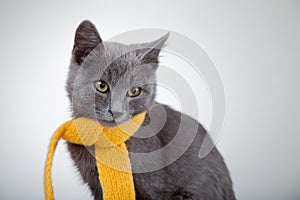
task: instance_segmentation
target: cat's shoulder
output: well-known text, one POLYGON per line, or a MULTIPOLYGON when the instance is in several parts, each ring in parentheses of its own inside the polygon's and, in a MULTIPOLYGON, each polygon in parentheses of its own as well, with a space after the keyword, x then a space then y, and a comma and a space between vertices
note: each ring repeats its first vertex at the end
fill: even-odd
POLYGON ((155 107, 157 107, 159 108, 154 110, 158 110, 158 112, 154 111, 154 113, 152 115, 159 118, 165 118, 161 120, 165 120, 166 126, 171 124, 173 127, 177 127, 177 128, 181 127, 178 125, 182 125, 183 128, 186 128, 193 129, 193 128, 202 132, 206 132, 206 131, 202 124, 197 120, 187 114, 177 110, 168 105, 156 102, 152 105, 155 107))
POLYGON ((181 133, 184 135, 191 135, 198 138, 201 142, 207 134, 206 129, 202 125, 202 124, 192 117, 171 107, 167 105, 155 102, 153 105, 153 109, 147 113, 147 123, 151 123, 155 126, 157 123, 159 127, 155 127, 156 130, 160 129, 158 136, 167 143, 177 135, 181 133), (150 122, 154 119, 154 122, 150 122))

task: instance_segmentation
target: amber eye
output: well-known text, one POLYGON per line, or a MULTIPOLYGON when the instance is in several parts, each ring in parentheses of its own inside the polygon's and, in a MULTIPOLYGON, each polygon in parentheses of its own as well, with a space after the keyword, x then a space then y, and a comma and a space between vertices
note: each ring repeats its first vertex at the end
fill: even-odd
POLYGON ((132 97, 136 97, 136 96, 140 95, 141 91, 141 88, 139 87, 133 87, 129 89, 128 92, 128 96, 132 97))
POLYGON ((100 81, 102 80, 98 81, 95 83, 95 87, 99 92, 103 93, 107 92, 109 88, 108 84, 104 81, 100 81))

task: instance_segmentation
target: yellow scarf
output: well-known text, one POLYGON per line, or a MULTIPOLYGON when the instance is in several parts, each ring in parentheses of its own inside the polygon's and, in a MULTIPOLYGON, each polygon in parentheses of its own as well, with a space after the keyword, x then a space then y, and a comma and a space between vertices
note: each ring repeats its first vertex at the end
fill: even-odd
POLYGON ((135 199, 135 194, 134 185, 130 161, 128 154, 127 148, 125 143, 128 138, 134 134, 144 121, 145 115, 145 111, 135 116, 129 121, 115 127, 105 127, 101 125, 96 121, 85 118, 79 118, 68 121, 59 127, 51 138, 45 165, 44 178, 44 191, 46 200, 53 200, 54 198, 51 174, 51 170, 52 162, 56 146, 60 139, 62 138, 69 142, 87 146, 95 145, 95 151, 96 163, 103 194, 103 200, 131 200, 135 199))

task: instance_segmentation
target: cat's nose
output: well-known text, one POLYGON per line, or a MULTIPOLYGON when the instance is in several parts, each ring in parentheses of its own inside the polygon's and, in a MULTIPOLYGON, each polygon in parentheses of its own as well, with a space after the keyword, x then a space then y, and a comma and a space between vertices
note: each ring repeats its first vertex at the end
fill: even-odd
POLYGON ((114 117, 115 119, 119 117, 124 113, 120 112, 114 111, 108 110, 113 117, 113 119, 114 117))

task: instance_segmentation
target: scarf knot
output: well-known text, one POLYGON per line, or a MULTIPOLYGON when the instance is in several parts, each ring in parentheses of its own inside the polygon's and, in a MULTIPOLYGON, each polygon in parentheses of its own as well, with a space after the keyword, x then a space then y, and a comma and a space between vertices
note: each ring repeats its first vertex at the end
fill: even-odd
POLYGON ((131 200, 135 199, 135 193, 131 165, 127 149, 125 142, 132 136, 143 123, 145 116, 145 111, 135 116, 130 120, 115 127, 106 127, 101 125, 97 121, 85 118, 79 118, 68 121, 61 125, 54 134, 51 140, 46 161, 44 178, 45 200, 54 200, 51 175, 51 169, 54 152, 58 141, 62 138, 68 142, 88 146, 95 145, 95 155, 96 163, 103 194, 103 199, 106 200, 110 199, 131 200))

